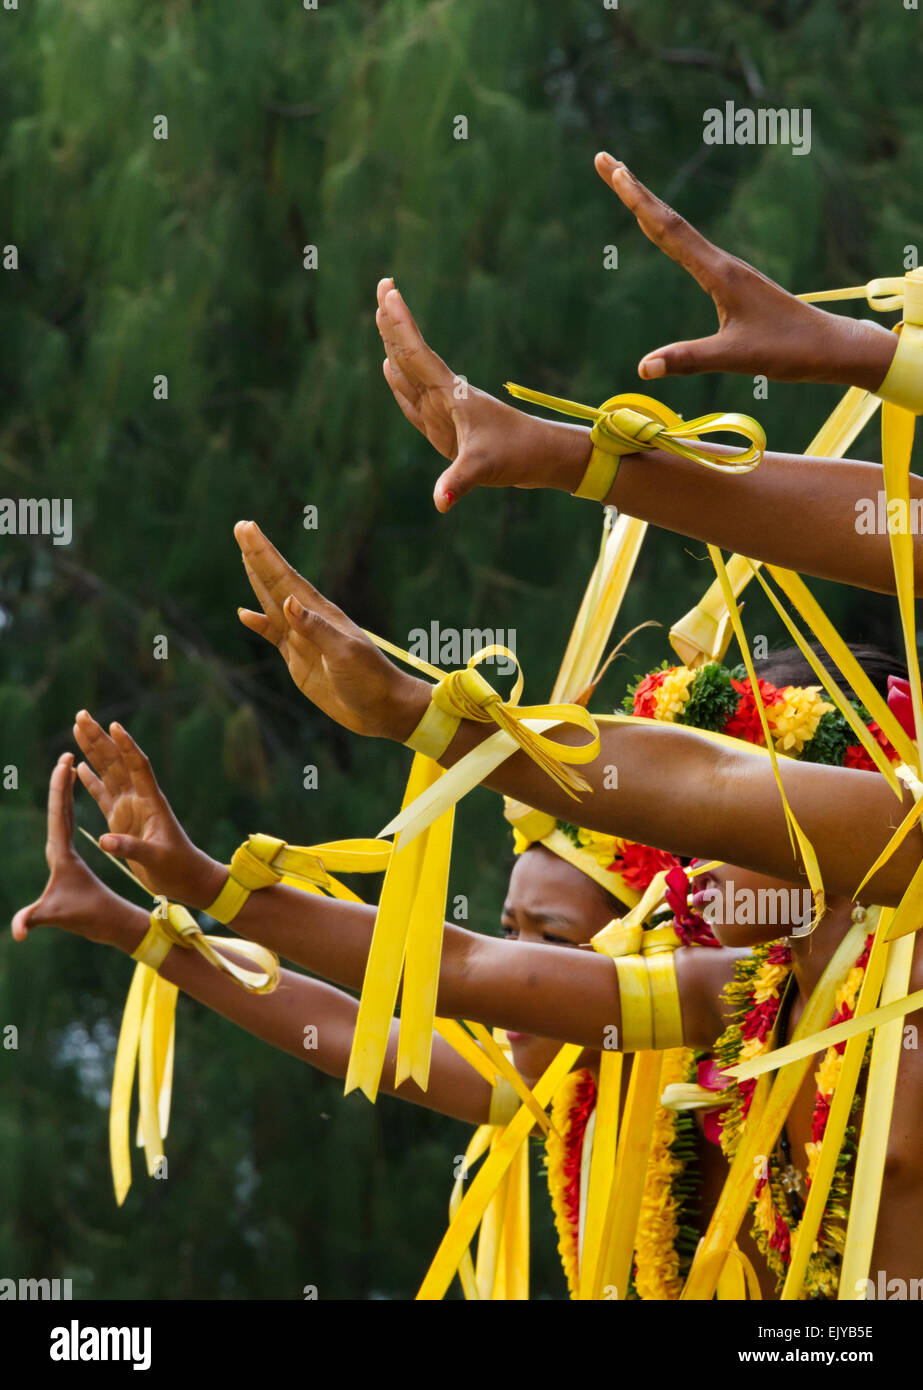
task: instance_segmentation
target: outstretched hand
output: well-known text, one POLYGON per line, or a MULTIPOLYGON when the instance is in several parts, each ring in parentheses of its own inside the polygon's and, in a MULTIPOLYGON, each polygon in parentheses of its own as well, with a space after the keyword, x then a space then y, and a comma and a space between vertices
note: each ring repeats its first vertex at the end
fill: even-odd
POLYGON ((39 899, 16 913, 12 922, 12 936, 18 942, 25 942, 30 931, 39 926, 55 926, 100 942, 107 940, 107 927, 110 923, 114 906, 124 907, 124 903, 99 880, 77 853, 74 845, 73 784, 75 774, 72 754, 66 752, 59 759, 52 773, 49 785, 46 860, 49 871, 48 882, 39 899))
POLYGON ((462 376, 455 374, 426 343, 410 311, 390 278, 378 282, 376 320, 387 355, 383 365, 384 375, 403 414, 452 465, 437 478, 433 499, 438 510, 444 512, 475 487, 555 488, 572 492, 579 484, 589 457, 588 431, 551 423, 530 415, 474 387, 462 376))
POLYGON ((896 346, 895 336, 880 326, 830 313, 801 301, 747 263, 715 246, 645 187, 623 165, 607 153, 599 153, 594 161, 598 173, 636 218, 643 234, 691 275, 713 301, 718 317, 719 331, 707 338, 671 343, 647 353, 637 368, 643 380, 705 372, 724 372, 765 375, 772 380, 794 382, 818 381, 856 385, 874 391, 884 379, 896 346))
POLYGON ((278 648, 298 689, 305 697, 346 729, 364 735, 405 740, 417 725, 429 701, 429 686, 399 670, 343 612, 325 598, 285 560, 253 521, 237 523, 235 530, 244 565, 262 612, 238 609, 241 622, 278 648))
POLYGON ((131 869, 149 891, 190 907, 204 908, 214 900, 227 877, 226 869, 194 846, 180 825, 156 781, 148 759, 120 724, 112 723, 107 734, 85 709, 77 715, 73 734, 86 759, 76 769, 77 776, 98 805, 110 829, 99 838, 102 849, 127 861, 131 869))

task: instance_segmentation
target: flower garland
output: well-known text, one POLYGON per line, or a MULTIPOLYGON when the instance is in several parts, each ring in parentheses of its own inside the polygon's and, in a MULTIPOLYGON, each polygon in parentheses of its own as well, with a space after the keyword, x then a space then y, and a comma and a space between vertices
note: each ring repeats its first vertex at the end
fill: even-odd
MULTIPOLYGON (((719 1067, 725 1068, 770 1052, 786 985, 791 974, 791 952, 781 941, 755 947, 749 958, 739 961, 724 995, 736 1018, 716 1042, 714 1052, 719 1067)), ((834 1298, 848 1215, 855 1130, 848 1126, 815 1243, 806 1271, 804 1289, 809 1298, 834 1298)), ((769 1267, 781 1285, 790 1261, 792 1236, 798 1224, 790 1218, 788 1197, 793 1177, 773 1158, 757 1181, 751 1210, 754 1218, 753 1236, 769 1267)), ((842 1068, 843 1043, 828 1049, 815 1073, 815 1092, 810 1141, 806 1144, 808 1189, 815 1174, 830 1111, 830 1101, 842 1068)), ((719 1115, 721 1148, 730 1160, 736 1154, 755 1091, 756 1079, 733 1084, 721 1097, 726 1101, 719 1115)), ((836 995, 831 1025, 853 1017, 873 939, 870 933, 862 951, 836 995)), ((859 1108, 860 1097, 855 1095, 852 1114, 859 1108)))
MULTIPOLYGON (((697 1224, 700 1177, 697 1166, 697 1132, 693 1112, 678 1112, 658 1105, 655 1113, 647 1171, 636 1236, 634 1287, 640 1300, 678 1300, 699 1239, 697 1224)), ((690 1048, 675 1048, 664 1053, 660 1087, 688 1080, 698 1060, 690 1048)))
MULTIPOLYGON (((699 1238, 696 1224, 700 1179, 695 1165, 697 1136, 693 1115, 658 1107, 655 1113, 650 1153, 636 1236, 635 1266, 629 1294, 647 1300, 677 1300, 699 1238)), ((565 1077, 554 1098, 551 1115, 553 1127, 546 1139, 546 1172, 558 1238, 558 1249, 571 1299, 576 1299, 579 1286, 579 1233, 583 1147, 587 1126, 597 1101, 597 1085, 589 1070, 577 1070, 565 1077)), ((690 1049, 676 1048, 664 1054, 662 1085, 685 1079, 695 1065, 695 1055, 690 1049)))
MULTIPOLYGON (((660 669, 649 673, 630 687, 623 703, 625 710, 635 715, 726 734, 762 746, 764 737, 753 689, 742 665, 730 670, 713 661, 695 670, 684 666, 670 666, 665 662, 660 669)), ((854 733, 843 716, 823 695, 821 686, 777 686, 760 678, 757 682, 776 752, 802 760, 871 770, 875 767, 862 745, 854 742, 854 733)), ((855 700, 850 702, 892 763, 900 758, 867 710, 855 700)), ((907 696, 901 678, 889 677, 888 704, 903 724, 906 720, 907 696)))
POLYGON ((597 1086, 591 1073, 585 1068, 568 1073, 555 1095, 551 1112, 552 1126, 546 1138, 546 1171, 558 1240, 558 1249, 571 1299, 576 1299, 579 1285, 579 1229, 581 1165, 586 1128, 596 1104, 597 1086))

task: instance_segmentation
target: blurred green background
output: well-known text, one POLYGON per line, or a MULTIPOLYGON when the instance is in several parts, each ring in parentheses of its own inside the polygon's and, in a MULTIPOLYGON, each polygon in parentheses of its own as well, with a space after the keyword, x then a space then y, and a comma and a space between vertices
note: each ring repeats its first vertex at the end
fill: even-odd
MULTIPOLYGON (((658 343, 712 331, 711 302, 649 244, 591 168, 594 151, 607 147, 708 235, 796 291, 897 274, 921 227, 920 17, 894 0, 758 0, 691 7, 627 0, 611 11, 599 0, 321 0, 315 12, 281 0, 236 7, 207 0, 75 0, 65 8, 38 0, 0 13, 0 244, 18 247, 19 269, 0 272, 0 493, 74 499, 73 544, 4 537, 0 543, 0 764, 18 767, 19 788, 0 791, 2 920, 42 888, 45 781, 79 707, 124 721, 144 746, 190 835, 219 856, 256 828, 302 843, 378 830, 398 806, 407 753, 345 736, 300 699, 275 653, 239 627, 234 609, 250 597, 230 528, 239 517, 255 517, 295 564, 357 620, 399 643, 417 626, 515 628, 530 699, 545 698, 598 540, 599 511, 557 493, 479 492, 441 519, 429 496, 440 462, 399 413, 384 382, 373 308, 376 279, 392 273, 433 346, 473 383, 498 394, 507 378, 592 403, 637 386, 636 360, 658 343), (702 113, 725 102, 812 109, 812 152, 702 144, 702 113), (304 765, 318 765, 319 790, 303 789, 304 765), (169 660, 153 659, 156 635, 169 637, 169 660), (318 530, 303 529, 306 505, 318 507, 318 530), (167 116, 169 139, 153 139, 155 117, 167 116), (168 376, 169 399, 153 399, 158 374, 168 376), (607 245, 618 246, 618 270, 603 268, 607 245), (467 116, 468 139, 453 138, 455 116, 467 116), (305 246, 317 246, 317 269, 303 268, 305 246)), ((0 1050, 0 1276, 73 1277, 76 1297, 297 1297, 311 1283, 323 1298, 411 1297, 437 1244, 465 1127, 384 1099, 376 1108, 181 999, 169 1183, 137 1178, 124 1209, 115 1210, 108 1171, 106 1109, 114 1043, 131 969, 125 958, 47 930, 20 948, 0 937, 0 1024, 19 1027, 19 1050, 0 1050)), ((658 394, 685 415, 727 408, 757 413, 776 449, 802 449, 839 395, 833 388, 775 386, 756 404, 750 379, 711 377, 665 382, 658 394)), ((461 808, 451 891, 469 896, 471 927, 494 931, 510 857, 496 799, 479 791, 461 808)), ((678 617, 710 581, 705 547, 651 533, 619 626, 678 617)), ((816 584, 847 638, 897 644, 893 602, 816 584)), ((536 1184, 535 1295, 562 1298, 564 1290, 540 1179, 536 1184)), ((616 705, 630 677, 667 654, 665 632, 645 631, 607 678, 600 698, 616 705)), ((763 603, 749 596, 747 630, 781 636, 763 603)), ((98 833, 97 811, 81 796, 80 821, 98 833)), ((852 452, 877 458, 874 427, 852 452)))

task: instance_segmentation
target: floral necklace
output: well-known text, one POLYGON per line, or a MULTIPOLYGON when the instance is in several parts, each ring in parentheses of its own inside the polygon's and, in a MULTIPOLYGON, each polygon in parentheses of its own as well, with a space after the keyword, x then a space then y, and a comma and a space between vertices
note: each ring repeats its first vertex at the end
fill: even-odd
MULTIPOLYGON (((629 1296, 649 1300, 677 1300, 700 1234, 697 1228, 699 1175, 695 1167, 697 1136, 693 1114, 656 1107, 649 1158, 637 1230, 635 1259, 629 1296)), ((587 1127, 597 1101, 597 1085, 588 1069, 569 1073, 554 1098, 551 1115, 553 1126, 546 1140, 546 1172, 558 1238, 558 1248, 571 1299, 576 1299, 579 1286, 579 1239, 583 1150, 587 1127)), ((661 1086, 688 1079, 697 1061, 692 1050, 678 1047, 664 1054, 661 1086)))
MULTIPOLYGON (((750 956, 736 963, 734 977, 723 996, 734 1011, 734 1020, 716 1042, 714 1053, 719 1068, 727 1068, 771 1051, 778 1024, 787 1016, 788 990, 791 974, 791 951, 782 941, 755 947, 750 956)), ((803 1208, 799 1193, 803 1177, 793 1167, 785 1130, 780 1144, 785 1166, 773 1155, 757 1181, 751 1210, 754 1218, 753 1236, 769 1267, 781 1285, 790 1262, 792 1237, 800 1222, 803 1208)), ((852 1160, 855 1150, 853 1126, 849 1126, 805 1277, 804 1288, 808 1298, 830 1298, 836 1295, 852 1179, 852 1160)), ((829 1116, 831 1098, 840 1073, 845 1043, 828 1048, 815 1073, 815 1091, 810 1141, 806 1143, 807 1171, 803 1185, 808 1190, 814 1177, 829 1116)), ((721 1094, 728 1099, 720 1114, 720 1143, 729 1160, 737 1151, 756 1088, 755 1078, 734 1084, 721 1094)), ((837 992, 831 1025, 853 1017, 875 933, 869 933, 862 952, 837 992)), ((853 921, 865 920, 864 908, 854 910, 853 921)), ((851 1111, 852 1116, 862 1102, 857 1090, 851 1111)))

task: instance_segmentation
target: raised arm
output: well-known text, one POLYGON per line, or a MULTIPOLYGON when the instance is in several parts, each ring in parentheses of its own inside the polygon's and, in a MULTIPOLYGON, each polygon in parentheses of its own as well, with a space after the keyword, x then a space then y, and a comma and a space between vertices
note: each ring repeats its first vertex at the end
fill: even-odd
MULTIPOLYGON (((606 503, 662 528, 801 573, 886 593, 895 592, 887 529, 867 532, 863 522, 883 485, 880 465, 767 451, 758 469, 731 478, 661 450, 625 455, 606 503)), ((429 348, 400 294, 389 279, 379 283, 377 320, 386 351, 385 376, 404 415, 450 463, 435 484, 434 503, 443 513, 476 487, 548 488, 573 494, 583 477, 591 452, 589 429, 534 417, 468 384, 429 348)), ((641 362, 641 375, 654 376, 653 359, 669 363, 669 372, 719 369, 702 363, 721 360, 722 370, 763 372, 779 379, 841 379, 824 374, 831 357, 842 355, 851 381, 862 344, 870 344, 877 354, 893 353, 896 338, 886 330, 806 306, 748 266, 714 247, 639 185, 629 181, 623 193, 650 238, 716 294, 723 328, 712 338, 659 350, 641 362), (809 370, 806 362, 771 356, 797 342, 799 354, 814 354, 815 376, 784 374, 809 370), (794 322, 771 327, 784 306, 794 322)), ((923 500, 923 479, 911 475, 911 497, 923 500)), ((923 583, 923 546, 917 546, 917 581, 923 583)), ((622 195, 624 176, 614 181, 622 195)))
POLYGON ((881 325, 831 313, 798 299, 752 266, 711 243, 677 213, 648 190, 623 164, 603 151, 595 159, 596 171, 636 218, 643 235, 694 278, 713 301, 719 325, 717 332, 707 338, 672 343, 649 351, 639 363, 638 374, 644 380, 709 372, 727 372, 748 375, 760 374, 779 382, 819 382, 855 386, 874 392, 884 380, 896 349, 896 336, 881 325))
MULTIPOLYGON (((158 972, 187 994, 253 1036, 333 1077, 345 1077, 357 1014, 357 1000, 332 986, 285 969, 276 990, 268 994, 251 994, 209 964, 195 951, 173 948, 158 972)), ((131 955, 141 943, 151 922, 148 913, 106 888, 76 852, 73 842, 73 756, 65 753, 54 768, 49 787, 46 857, 50 878, 39 900, 16 913, 12 926, 13 939, 23 943, 38 926, 54 926, 131 955)), ((410 1081, 394 1087, 394 1072, 397 1050, 397 1028, 394 1024, 382 1079, 382 1091, 470 1123, 487 1122, 491 1089, 441 1037, 434 1037, 430 1086, 425 1093, 410 1081)), ((197 853, 188 841, 166 840, 164 820, 153 822, 166 803, 155 807, 145 847, 160 867, 171 862, 192 880, 200 874, 207 857, 197 853)), ((306 895, 287 889, 298 899, 291 914, 305 925, 306 895)), ((233 938, 222 952, 234 958, 233 938)), ((325 900, 311 898, 324 915, 325 900)))
MULTIPOLYGON (((617 978, 611 960, 593 951, 501 940, 446 924, 436 1008, 442 1017, 469 1018, 599 1050, 621 1025, 617 978)), ((148 832, 139 836, 103 835, 104 846, 142 866, 155 892, 166 892, 165 884, 183 885, 185 904, 203 910, 215 897, 215 876, 203 868, 206 856, 166 828, 176 820, 144 756, 123 728, 113 724, 110 737, 83 711, 76 726, 79 744, 99 775, 82 763, 77 772, 111 823, 120 821, 119 800, 130 794, 148 832)), ((354 990, 362 986, 375 915, 372 906, 324 899, 281 884, 253 892, 234 920, 232 929, 333 982, 354 990)), ((711 975, 697 959, 701 952, 678 952, 678 976, 683 1007, 684 1033, 691 1044, 707 1046, 718 1032, 717 998, 725 977, 726 960, 715 960, 711 975)), ((306 1015, 299 1014, 296 1042, 301 1046, 306 1015)), ((212 860, 222 883, 227 870, 212 860)))
MULTIPOLYGON (((791 881, 799 878, 769 758, 758 753, 718 746, 677 725, 651 723, 647 725, 603 724, 600 756, 581 770, 593 790, 576 803, 521 753, 506 759, 486 785, 563 819, 579 818, 581 825, 681 854, 713 857, 791 881), (617 788, 606 787, 608 768, 618 768, 617 788)), ((390 664, 359 630, 289 566, 253 523, 240 523, 235 531, 264 611, 241 614, 242 622, 280 647, 293 678, 306 697, 336 720, 346 698, 350 703, 347 728, 405 743, 426 710, 433 687, 390 664)), ((781 759, 783 780, 794 813, 816 850, 827 892, 850 897, 911 805, 908 793, 900 805, 880 774, 781 759)), ((920 861, 916 831, 871 881, 868 900, 887 905, 898 903, 920 861)), ((497 728, 464 720, 440 762, 450 766, 497 728)), ((564 742, 584 742, 585 733, 563 729, 555 734, 564 742)))

